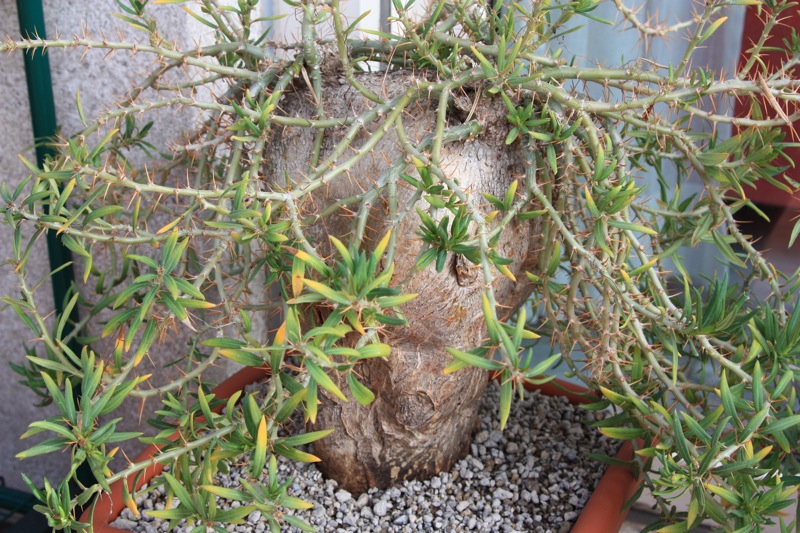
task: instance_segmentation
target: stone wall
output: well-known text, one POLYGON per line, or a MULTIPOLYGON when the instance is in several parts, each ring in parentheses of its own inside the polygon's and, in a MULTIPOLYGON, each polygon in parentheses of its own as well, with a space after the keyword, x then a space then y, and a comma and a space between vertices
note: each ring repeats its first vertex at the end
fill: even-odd
MULTIPOLYGON (((20 376, 10 370, 8 362, 22 363, 25 358, 24 343, 36 345, 29 332, 10 308, 0 309, 0 335, 5 347, 0 358, 0 423, 4 429, 0 441, 0 473, 9 487, 25 488, 19 472, 24 472, 39 484, 43 475, 60 480, 68 465, 68 457, 52 454, 23 461, 16 460, 15 455, 32 444, 18 439, 30 422, 56 414, 53 408, 40 409, 34 406, 38 399, 30 390, 18 383, 20 376)), ((119 52, 107 57, 103 50, 91 50, 84 55, 82 49, 49 51, 57 116, 61 131, 68 134, 81 128, 75 102, 76 92, 79 88, 86 117, 90 117, 100 112, 131 85, 131 80, 152 69, 152 57, 119 52)), ((34 161, 30 112, 22 53, 0 54, 0 177, 12 190, 28 173, 16 155, 22 152, 30 161, 34 161)), ((65 3, 57 0, 44 0, 47 37, 69 38, 91 27, 90 34, 96 38, 120 39, 120 33, 128 40, 142 35, 111 14, 120 11, 114 1, 65 3)), ((164 5, 151 7, 151 13, 157 16, 162 33, 170 39, 176 39, 185 46, 208 40, 210 29, 196 22, 177 6, 164 5)), ((161 122, 151 135, 153 144, 166 145, 180 130, 191 126, 192 116, 177 114, 161 122)), ((0 2, 0 35, 18 39, 19 29, 15 2, 0 2)), ((45 275, 48 267, 46 244, 42 239, 32 254, 30 280, 45 275)), ((0 294, 17 295, 17 279, 9 265, 3 261, 0 265, 0 294)), ((43 316, 52 310, 51 286, 46 282, 36 294, 42 306, 39 311, 43 316)), ((0 258, 12 256, 11 233, 9 226, 0 226, 0 258)), ((137 405, 126 406, 123 416, 135 424, 139 417, 137 405)))
MULTIPOLYGON (((49 53, 57 117, 62 134, 66 136, 83 128, 76 107, 76 93, 79 89, 84 115, 90 119, 108 107, 132 85, 132 81, 141 78, 153 68, 153 57, 143 53, 132 55, 121 50, 109 55, 103 50, 53 49, 49 53)), ((6 428, 0 443, 0 474, 9 486, 25 488, 19 472, 25 472, 39 485, 44 475, 59 480, 66 470, 69 459, 58 454, 51 454, 24 461, 15 460, 15 455, 35 442, 34 438, 24 441, 17 439, 32 421, 56 415, 52 408, 39 409, 33 405, 39 400, 30 390, 18 383, 20 377, 9 369, 8 362, 22 363, 25 359, 24 343, 33 346, 36 342, 11 309, 0 309, 0 336, 5 342, 6 349, 0 358, 0 421, 6 428)), ((0 177, 12 189, 28 175, 18 158, 20 152, 33 162, 31 122, 22 53, 0 54, 0 177)), ((140 39, 143 34, 112 14, 121 12, 114 0, 65 2, 43 0, 48 38, 68 39, 86 34, 96 39, 120 40, 140 39)), ((152 5, 148 12, 158 20, 160 30, 167 39, 177 41, 179 47, 191 48, 211 40, 210 29, 194 20, 177 5, 152 5)), ((181 131, 192 127, 194 115, 163 109, 148 139, 159 148, 165 148, 181 131)), ((299 17, 282 0, 262 0, 264 15, 287 15, 284 19, 271 23, 275 40, 298 40, 300 32, 299 17)), ((371 0, 350 0, 343 5, 347 17, 353 21, 362 10, 372 10, 359 26, 378 29, 381 9, 378 2, 371 0)), ((19 29, 15 1, 0 2, 0 35, 18 39, 19 29)), ((124 416, 124 430, 141 430, 136 424, 156 408, 158 400, 148 401, 142 414, 138 401, 125 405, 117 416, 124 416)), ((43 238, 34 251, 29 267, 30 279, 46 275, 48 267, 46 244, 43 238)), ((0 262, 0 295, 16 295, 17 279, 8 263, 0 262)), ((51 313, 53 306, 50 283, 44 283, 37 294, 42 316, 51 313)), ((0 258, 12 256, 10 227, 0 225, 0 258)), ((152 355, 156 362, 165 360, 182 339, 172 338, 152 355)), ((138 453, 133 444, 124 447, 129 455, 138 453)), ((232 370, 230 366, 217 372, 217 377, 232 370)), ((98 355, 103 356, 102 347, 97 345, 98 355)))

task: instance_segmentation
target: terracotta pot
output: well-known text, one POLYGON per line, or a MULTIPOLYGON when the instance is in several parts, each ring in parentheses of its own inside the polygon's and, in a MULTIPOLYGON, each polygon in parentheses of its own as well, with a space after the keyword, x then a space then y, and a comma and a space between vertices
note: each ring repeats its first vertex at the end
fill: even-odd
MULTIPOLYGON (((638 489, 640 482, 633 475, 629 468, 610 465, 607 469, 572 529, 572 533, 613 533, 619 530, 627 514, 624 505, 638 489)), ((122 479, 111 485, 111 493, 100 497, 94 507, 87 510, 81 517, 81 521, 92 523, 94 533, 124 533, 124 531, 110 526, 125 507, 122 496, 122 479)), ((597 399, 587 394, 587 388, 557 379, 540 386, 526 385, 526 390, 532 391, 539 390, 544 394, 551 396, 565 396, 573 405, 591 403, 597 399)), ((227 398, 251 383, 269 376, 269 369, 249 367, 241 370, 212 390, 217 398, 227 398)), ((164 466, 155 464, 144 471, 135 488, 131 479, 128 483, 132 493, 161 473, 164 466)), ((624 461, 630 461, 633 455, 631 442, 625 442, 615 457, 624 461)), ((134 462, 149 460, 159 449, 158 445, 150 445, 138 455, 134 462)))
MULTIPOLYGON (((118 480, 111 485, 111 493, 100 496, 94 506, 87 509, 81 517, 81 522, 92 522, 93 533, 124 533, 124 531, 108 525, 117 519, 125 506, 123 499, 122 480, 118 480)), ((238 371, 211 391, 219 399, 227 399, 236 392, 242 390, 248 385, 256 381, 270 376, 270 369, 266 367, 247 367, 238 371)), ((164 465, 154 463, 143 472, 134 488, 134 479, 128 479, 129 491, 133 493, 162 472, 164 465)), ((135 458, 134 463, 149 460, 160 450, 161 446, 149 445, 135 458)), ((173 435, 172 440, 178 436, 173 435)))
MULTIPOLYGON (((572 529, 570 533, 615 533, 619 531, 628 513, 625 504, 636 492, 640 486, 641 480, 634 476, 631 469, 623 466, 609 465, 572 529)), ((587 394, 587 389, 579 385, 556 379, 545 384, 538 386, 526 384, 526 391, 538 390, 549 396, 564 396, 574 405, 591 403, 597 401, 597 397, 587 394)), ((615 457, 623 461, 631 461, 633 457, 633 448, 630 441, 624 441, 615 457)))

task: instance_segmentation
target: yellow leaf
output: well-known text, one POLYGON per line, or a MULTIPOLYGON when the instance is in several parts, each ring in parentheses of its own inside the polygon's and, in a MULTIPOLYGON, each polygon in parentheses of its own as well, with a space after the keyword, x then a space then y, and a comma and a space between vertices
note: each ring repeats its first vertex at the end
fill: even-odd
POLYGON ((304 278, 304 272, 301 270, 292 274, 292 289, 293 297, 297 298, 302 293, 304 278))
POLYGON ((425 163, 416 157, 412 155, 412 161, 417 169, 426 167, 425 163))
POLYGON ((180 222, 181 218, 180 217, 159 229, 156 233, 156 235, 159 235, 164 233, 170 230, 180 222))
POLYGON ((265 415, 262 414, 262 419, 261 419, 257 433, 256 445, 258 449, 262 449, 266 450, 267 438, 267 423, 265 415))
POLYGON ((280 345, 285 343, 286 337, 286 322, 284 321, 281 325, 276 332, 274 340, 274 345, 280 345))
POLYGON ((388 245, 391 235, 391 230, 389 230, 377 246, 374 251, 377 256, 382 257, 388 245))
POLYGON ((701 43, 708 39, 727 19, 727 16, 723 16, 718 19, 713 23, 709 27, 704 33, 701 38, 699 42, 701 43))
POLYGON ((515 282, 517 281, 515 277, 508 267, 507 265, 497 265, 497 267, 500 272, 511 280, 515 282))

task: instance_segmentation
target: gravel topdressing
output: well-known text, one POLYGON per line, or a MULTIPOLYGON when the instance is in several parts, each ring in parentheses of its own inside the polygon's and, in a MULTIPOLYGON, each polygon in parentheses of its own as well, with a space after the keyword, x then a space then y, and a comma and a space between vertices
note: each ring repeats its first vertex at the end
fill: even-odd
MULTIPOLYGON (((325 480, 313 464, 303 464, 279 460, 280 479, 294 478, 289 493, 314 504, 311 510, 292 512, 322 532, 487 531, 506 532, 568 532, 605 470, 605 466, 587 458, 587 452, 613 455, 617 445, 585 424, 605 415, 573 407, 564 399, 529 393, 523 401, 514 401, 506 430, 497 430, 499 387, 493 384, 487 391, 480 414, 480 426, 475 435, 470 454, 451 469, 425 481, 409 481, 384 491, 374 489, 359 495, 338 489, 336 481, 325 480)), ((140 532, 154 533, 168 530, 168 523, 147 516, 147 509, 164 509, 165 499, 163 488, 158 487, 136 499, 142 514, 139 520, 126 508, 113 526, 140 532)), ((259 511, 253 511, 243 524, 227 526, 228 531, 247 532, 269 531, 269 527, 259 511)), ((242 467, 232 466, 230 474, 218 484, 236 488, 242 467)), ((239 502, 219 502, 220 508, 239 507, 239 502)), ((188 531, 192 528, 182 523, 175 531, 188 531)), ((285 525, 284 531, 300 531, 285 525)))

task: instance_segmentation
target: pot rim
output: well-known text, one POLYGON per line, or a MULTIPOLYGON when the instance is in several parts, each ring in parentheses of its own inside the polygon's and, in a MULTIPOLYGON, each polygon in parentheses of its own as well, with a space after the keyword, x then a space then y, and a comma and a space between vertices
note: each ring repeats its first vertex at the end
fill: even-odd
MULTIPOLYGON (((579 515, 571 533, 617 532, 628 514, 625 504, 637 492, 642 481, 635 477, 629 467, 608 464, 606 471, 579 515)), ((122 496, 122 479, 111 484, 111 492, 100 496, 91 507, 85 510, 81 517, 81 522, 91 522, 94 533, 125 533, 125 531, 113 527, 109 524, 117 519, 125 506, 122 496)), ((525 384, 525 389, 530 392, 537 390, 549 396, 564 396, 574 405, 590 403, 598 399, 586 387, 557 378, 540 385, 525 384)), ((226 399, 249 384, 271 376, 269 367, 246 367, 232 375, 211 391, 217 398, 226 399)), ((135 479, 127 480, 129 489, 132 494, 163 471, 163 465, 155 463, 135 479)), ((630 441, 625 441, 614 458, 630 462, 633 458, 633 448, 630 441)), ((162 447, 150 444, 136 457, 135 462, 148 461, 162 447)), ((498 377, 490 375, 490 380, 498 377)))
MULTIPOLYGON (((606 470, 577 519, 570 533, 618 532, 629 512, 629 507, 624 507, 641 487, 641 477, 636 477, 630 467, 618 465, 607 465, 606 470)), ((524 384, 526 390, 531 391, 537 390, 549 396, 564 396, 574 405, 586 404, 601 400, 598 396, 582 385, 556 378, 541 385, 524 384)), ((624 441, 614 457, 618 460, 630 462, 634 459, 633 446, 631 441, 624 441)))

